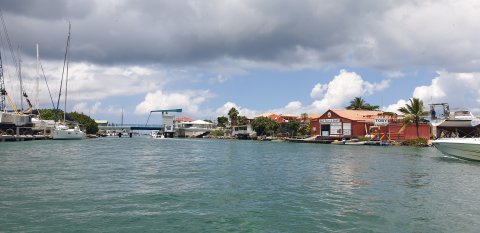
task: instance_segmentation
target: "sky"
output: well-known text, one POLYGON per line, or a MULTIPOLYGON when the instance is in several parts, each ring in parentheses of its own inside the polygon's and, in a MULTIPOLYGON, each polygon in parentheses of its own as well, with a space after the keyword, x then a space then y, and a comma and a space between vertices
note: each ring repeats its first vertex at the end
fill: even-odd
MULTIPOLYGON (((180 108, 184 110, 179 116, 213 120, 226 114, 231 107, 237 108, 241 115, 252 117, 267 112, 283 114, 321 114, 331 108, 345 108, 354 97, 360 97, 386 111, 395 111, 413 97, 419 98, 426 103, 448 102, 452 108, 465 108, 480 114, 480 9, 480 2, 473 0, 366 0, 362 1, 350 0, 176 0, 137 1, 129 0, 0 0, 0 8, 15 55, 21 59, 22 80, 29 97, 42 108, 51 108, 52 104, 42 75, 36 92, 36 44, 39 44, 40 61, 55 103, 58 97, 69 23, 71 23, 71 36, 67 111, 83 112, 95 119, 103 119, 119 123, 123 111, 125 123, 145 123, 150 110, 180 108)), ((14 60, 7 43, 5 30, 0 30, 3 63, 6 88, 19 106, 19 81, 14 60)), ((153 122, 161 116, 153 116, 153 122)))

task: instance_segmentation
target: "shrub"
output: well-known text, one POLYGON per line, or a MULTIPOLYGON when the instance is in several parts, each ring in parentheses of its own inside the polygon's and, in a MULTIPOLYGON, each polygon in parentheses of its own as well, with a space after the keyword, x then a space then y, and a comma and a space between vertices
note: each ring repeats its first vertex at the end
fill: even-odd
POLYGON ((422 147, 426 147, 429 146, 428 143, 428 139, 424 138, 418 138, 416 139, 406 140, 401 143, 401 145, 408 146, 422 147))

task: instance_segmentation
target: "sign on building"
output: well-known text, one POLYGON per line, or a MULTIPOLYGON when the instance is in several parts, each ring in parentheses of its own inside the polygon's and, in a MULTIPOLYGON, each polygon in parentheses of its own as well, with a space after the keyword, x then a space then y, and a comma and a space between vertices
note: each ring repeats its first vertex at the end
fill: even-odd
POLYGON ((388 119, 382 118, 378 118, 377 120, 376 118, 374 124, 377 126, 385 126, 389 124, 389 123, 388 119))
POLYGON ((340 119, 336 118, 332 119, 320 119, 320 123, 325 124, 335 123, 339 123, 340 121, 340 119))

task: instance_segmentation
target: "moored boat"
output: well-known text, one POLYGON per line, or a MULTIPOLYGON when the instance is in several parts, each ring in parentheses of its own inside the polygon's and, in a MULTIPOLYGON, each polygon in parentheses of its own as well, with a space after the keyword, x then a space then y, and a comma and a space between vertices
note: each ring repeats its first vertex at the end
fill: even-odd
POLYGON ((85 137, 85 133, 77 126, 71 129, 67 126, 62 124, 58 124, 55 128, 52 133, 52 139, 57 140, 73 140, 84 139, 85 137))
POLYGON ((464 159, 471 160, 480 161, 480 138, 443 138, 441 139, 437 139, 432 142, 435 147, 444 154, 464 159))

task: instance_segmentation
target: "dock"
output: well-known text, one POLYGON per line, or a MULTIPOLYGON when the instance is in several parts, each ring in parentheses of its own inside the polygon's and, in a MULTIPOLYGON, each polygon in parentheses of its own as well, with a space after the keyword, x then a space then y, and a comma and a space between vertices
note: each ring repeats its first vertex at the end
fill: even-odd
POLYGON ((24 141, 41 140, 47 140, 51 138, 49 136, 41 135, 1 135, 0 138, 0 142, 13 141, 24 141))

